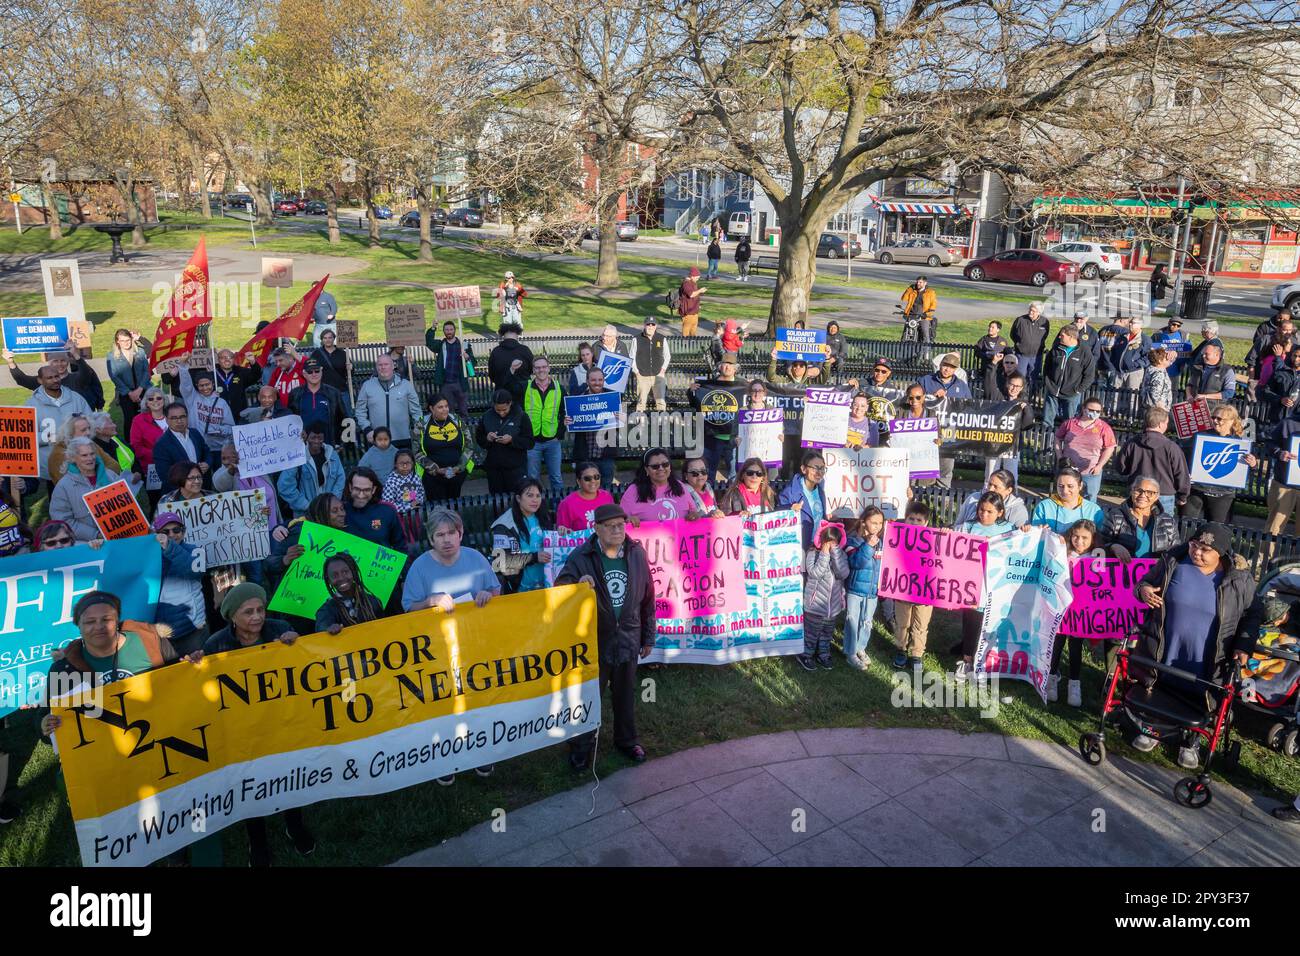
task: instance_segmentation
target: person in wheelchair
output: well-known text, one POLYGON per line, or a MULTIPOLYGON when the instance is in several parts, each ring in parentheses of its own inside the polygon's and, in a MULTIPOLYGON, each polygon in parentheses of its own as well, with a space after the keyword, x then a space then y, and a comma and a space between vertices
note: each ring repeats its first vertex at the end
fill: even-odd
MULTIPOLYGON (((1206 523, 1185 544, 1166 551, 1135 586, 1135 594, 1150 610, 1136 636, 1136 654, 1218 684, 1230 681, 1234 658, 1238 665, 1246 659, 1254 637, 1238 630, 1254 598, 1254 582, 1245 560, 1231 550, 1231 531, 1221 523, 1206 523)), ((1193 713, 1203 706, 1210 713, 1219 705, 1194 683, 1171 674, 1134 667, 1131 673, 1150 690, 1157 682, 1170 711, 1185 705, 1193 713)), ((1177 759, 1180 766, 1191 769, 1200 765, 1199 736, 1184 730, 1177 759)), ((1150 752, 1160 741, 1139 729, 1131 744, 1139 751, 1150 752)))

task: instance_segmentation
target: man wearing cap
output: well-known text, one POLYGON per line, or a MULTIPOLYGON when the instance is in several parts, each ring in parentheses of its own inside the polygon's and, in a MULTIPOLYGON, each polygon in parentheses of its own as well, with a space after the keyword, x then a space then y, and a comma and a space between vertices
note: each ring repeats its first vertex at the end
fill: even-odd
POLYGON ((498 308, 502 324, 515 326, 520 333, 523 329, 522 314, 522 299, 527 295, 521 284, 516 281, 513 271, 506 271, 503 280, 495 291, 494 296, 498 301, 498 308))
POLYGON ((700 272, 698 268, 692 267, 689 272, 688 277, 680 284, 678 309, 682 324, 682 336, 692 337, 696 334, 699 318, 701 295, 708 290, 698 285, 700 272))
POLYGON ((1189 335, 1182 331, 1183 320, 1179 317, 1175 316, 1169 319, 1165 327, 1157 331, 1152 337, 1153 345, 1163 347, 1174 352, 1177 357, 1171 367, 1167 370, 1171 379, 1176 381, 1191 351, 1191 340, 1189 335))
MULTIPOLYGON (((973 396, 967 383, 956 374, 961 365, 958 353, 947 353, 940 358, 938 370, 921 377, 917 384, 923 388, 926 394, 925 408, 927 416, 936 417, 945 410, 950 399, 956 400, 971 399, 973 396)), ((951 488, 956 458, 940 455, 940 475, 937 481, 943 488, 951 488)))
MULTIPOLYGON (((1184 544, 1166 551, 1135 585, 1134 594, 1151 610, 1146 613, 1137 637, 1139 655, 1189 672, 1204 680, 1220 682, 1227 678, 1234 656, 1244 659, 1253 641, 1238 629, 1254 598, 1254 581, 1245 563, 1232 552, 1230 530, 1221 523, 1206 523, 1184 544)), ((1195 686, 1170 674, 1144 674, 1147 684, 1158 682, 1164 687, 1204 706, 1207 698, 1195 686)), ((1187 734, 1181 742, 1178 764, 1191 770, 1199 764, 1198 736, 1187 734)), ((1147 753, 1158 745, 1158 739, 1138 728, 1133 747, 1147 753)))
MULTIPOLYGON (((594 589, 597 601, 598 650, 601 688, 610 687, 613 704, 614 745, 635 763, 646 760, 646 753, 639 743, 635 723, 636 670, 639 660, 649 655, 656 640, 655 594, 646 552, 638 542, 626 536, 626 513, 616 504, 598 506, 593 516, 595 533, 571 554, 556 579, 557 585, 585 583, 594 589)), ((598 730, 570 741, 570 765, 576 771, 584 771, 589 765, 598 730)))
POLYGON ((636 378, 637 398, 636 411, 645 411, 649 394, 653 389, 656 411, 666 411, 666 373, 671 357, 666 337, 657 329, 657 320, 651 315, 645 319, 643 334, 632 340, 630 357, 633 362, 633 370, 636 378))
POLYGON ((1042 313, 1040 305, 1036 302, 1030 304, 1026 313, 1016 318, 1013 323, 1010 337, 1017 357, 1017 368, 1024 376, 1031 392, 1037 387, 1039 376, 1039 368, 1049 328, 1049 321, 1042 313))
POLYGON ((888 421, 894 417, 897 404, 902 401, 906 391, 891 384, 892 368, 890 360, 884 356, 880 356, 875 359, 869 382, 861 389, 869 400, 868 416, 878 421, 888 421))
POLYGON ((532 373, 534 357, 530 349, 519 340, 520 328, 504 321, 499 328, 500 341, 490 352, 488 360, 488 375, 495 389, 504 389, 510 392, 515 401, 522 403, 525 389, 532 373))
MULTIPOLYGON (((711 481, 717 480, 719 473, 723 481, 730 477, 734 456, 734 443, 737 432, 737 417, 742 404, 743 387, 737 384, 734 388, 709 388, 706 392, 710 407, 704 408, 700 395, 701 381, 694 381, 689 387, 688 398, 692 408, 702 413, 704 418, 703 456, 711 481)), ((736 383, 739 356, 734 352, 726 352, 721 356, 717 374, 711 385, 736 383)))
POLYGON ((937 321, 934 314, 937 307, 937 298, 935 292, 928 287, 927 279, 923 276, 918 276, 914 283, 905 289, 900 299, 905 321, 912 318, 918 322, 919 341, 925 343, 933 342, 937 327, 937 321))
POLYGON ((323 383, 324 368, 318 359, 313 356, 308 359, 302 368, 306 383, 294 389, 289 398, 287 407, 290 413, 300 416, 304 429, 310 423, 319 423, 323 428, 326 443, 335 446, 339 444, 344 419, 352 416, 347 397, 336 388, 323 383))
POLYGON ((299 355, 292 344, 273 351, 274 367, 265 383, 276 389, 281 407, 287 407, 288 399, 293 390, 306 382, 303 372, 305 358, 299 355))
POLYGON ((152 525, 162 550, 162 574, 157 606, 156 623, 171 641, 178 654, 183 656, 203 648, 209 633, 206 620, 207 613, 202 584, 206 568, 195 557, 194 553, 199 546, 184 542, 186 530, 183 519, 175 513, 164 510, 155 517, 152 525))

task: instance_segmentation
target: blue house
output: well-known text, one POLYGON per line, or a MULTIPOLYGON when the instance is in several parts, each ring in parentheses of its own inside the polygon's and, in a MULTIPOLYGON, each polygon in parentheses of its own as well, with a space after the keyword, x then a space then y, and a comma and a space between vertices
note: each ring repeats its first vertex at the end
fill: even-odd
POLYGON ((691 168, 670 174, 663 180, 663 227, 673 229, 679 234, 698 233, 700 225, 706 225, 715 218, 720 218, 725 226, 732 212, 753 213, 754 183, 752 177, 722 169, 691 168))

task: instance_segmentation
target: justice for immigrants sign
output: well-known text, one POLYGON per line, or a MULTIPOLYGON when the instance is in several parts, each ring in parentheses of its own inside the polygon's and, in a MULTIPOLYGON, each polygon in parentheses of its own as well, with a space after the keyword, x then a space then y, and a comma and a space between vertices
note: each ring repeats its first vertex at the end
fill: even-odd
POLYGON ((275 642, 173 665, 63 698, 52 709, 63 719, 56 736, 82 858, 85 865, 143 866, 236 822, 330 799, 383 793, 504 760, 595 729, 601 724, 595 593, 586 585, 570 585, 494 599, 482 609, 463 603, 450 615, 434 608, 324 634, 305 636, 290 646, 275 642))

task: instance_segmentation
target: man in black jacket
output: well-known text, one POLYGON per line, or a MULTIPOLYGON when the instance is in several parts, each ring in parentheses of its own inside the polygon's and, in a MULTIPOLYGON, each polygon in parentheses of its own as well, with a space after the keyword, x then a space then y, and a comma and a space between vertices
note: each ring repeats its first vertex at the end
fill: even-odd
POLYGON ((1036 303, 1031 303, 1027 312, 1014 320, 1011 332, 1011 340, 1015 348, 1018 369, 1026 378, 1028 391, 1032 394, 1040 380, 1040 364, 1049 327, 1048 319, 1041 314, 1041 307, 1036 303))
POLYGON ((998 368, 1004 355, 1010 351, 1011 347, 1006 338, 1001 335, 1001 322, 991 321, 988 326, 987 334, 979 339, 975 346, 975 351, 980 363, 979 372, 983 385, 983 399, 988 400, 1003 400, 1005 396, 998 384, 998 368))
POLYGON ((1186 458, 1182 449, 1165 435, 1169 422, 1169 412, 1159 407, 1151 407, 1145 412, 1144 431, 1127 442, 1115 457, 1115 472, 1127 483, 1139 476, 1149 476, 1156 479, 1160 486, 1160 504, 1165 513, 1176 514, 1175 507, 1185 503, 1190 493, 1190 480, 1186 458))
MULTIPOLYGON (((48 354, 47 363, 59 375, 62 386, 75 392, 85 400, 92 410, 101 411, 105 405, 102 383, 88 362, 79 360, 79 351, 72 342, 67 342, 68 352, 52 352, 48 354)), ((39 376, 26 373, 16 365, 13 353, 6 348, 3 353, 15 383, 34 392, 40 387, 39 376)))
MULTIPOLYGON (((559 584, 587 583, 596 593, 600 679, 601 691, 609 684, 613 701, 615 746, 626 756, 639 763, 646 759, 646 752, 638 742, 634 712, 637 664, 654 648, 656 636, 655 593, 646 553, 639 543, 626 537, 626 513, 617 505, 609 504, 598 507, 593 515, 595 534, 571 554, 555 581, 559 584)), ((575 772, 588 768, 598 732, 592 732, 570 741, 570 763, 575 772)))
POLYGON ((1044 422, 1054 429, 1059 417, 1070 418, 1076 416, 1084 395, 1093 384, 1096 370, 1091 351, 1079 344, 1077 327, 1073 324, 1062 327, 1055 344, 1044 361, 1042 379, 1044 390, 1044 422))
POLYGON ((533 354, 529 348, 518 340, 519 326, 507 323, 500 326, 499 333, 501 340, 489 355, 488 366, 490 380, 496 389, 504 389, 510 393, 516 402, 522 403, 525 390, 532 373, 533 354))
POLYGON ((1203 346, 1199 359, 1191 365, 1186 390, 1187 401, 1201 396, 1210 401, 1225 401, 1233 399, 1236 389, 1236 379, 1234 369, 1223 360, 1223 350, 1221 345, 1216 342, 1206 342, 1203 346))
MULTIPOLYGON (((1245 561, 1231 551, 1231 531, 1221 523, 1206 523, 1184 545, 1168 550, 1135 586, 1134 593, 1149 609, 1137 636, 1139 656, 1188 672, 1205 681, 1221 682, 1227 678, 1234 659, 1246 657, 1238 629, 1254 597, 1254 582, 1245 561)), ((1151 674, 1135 664, 1137 675, 1149 686, 1157 681, 1162 687, 1197 704, 1207 701, 1200 687, 1171 674, 1151 674)), ((1198 736, 1185 733, 1178 756, 1179 765, 1192 770, 1199 764, 1198 736)), ((1140 726, 1132 746, 1145 753, 1155 748, 1159 741, 1140 726)))

